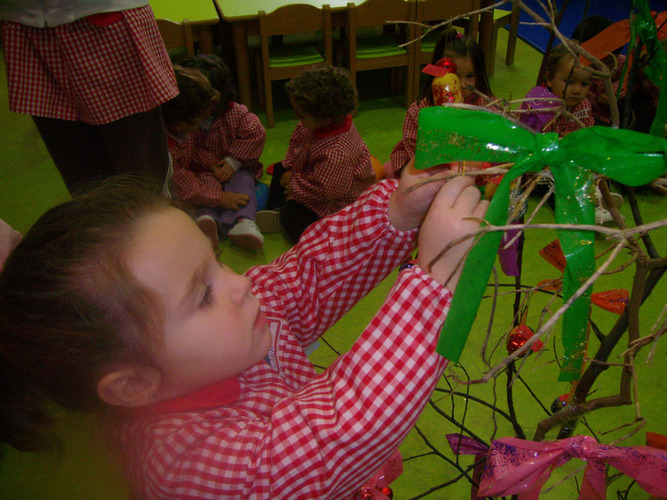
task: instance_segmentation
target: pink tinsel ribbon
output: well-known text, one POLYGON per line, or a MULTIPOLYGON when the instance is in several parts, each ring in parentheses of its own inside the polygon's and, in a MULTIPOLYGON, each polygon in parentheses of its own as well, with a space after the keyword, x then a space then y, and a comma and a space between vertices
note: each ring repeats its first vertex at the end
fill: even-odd
POLYGON ((587 464, 578 500, 602 500, 606 499, 605 464, 609 465, 626 475, 636 480, 637 484, 650 494, 660 496, 667 496, 667 451, 647 446, 622 447, 600 444, 591 436, 576 436, 555 442, 536 442, 507 437, 493 442, 489 451, 486 464, 479 487, 479 496, 501 496, 518 494, 520 500, 536 500, 553 470, 574 458, 585 460, 587 464))
POLYGON ((376 473, 367 481, 354 498, 364 500, 389 500, 388 496, 384 494, 382 490, 388 487, 390 483, 399 477, 403 471, 402 456, 397 449, 376 473))

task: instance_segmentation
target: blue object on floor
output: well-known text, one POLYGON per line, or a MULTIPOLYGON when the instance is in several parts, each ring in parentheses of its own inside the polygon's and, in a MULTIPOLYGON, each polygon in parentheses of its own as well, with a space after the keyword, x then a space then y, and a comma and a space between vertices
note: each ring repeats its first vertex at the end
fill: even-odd
POLYGON ((262 182, 257 182, 256 187, 257 210, 264 210, 266 206, 267 200, 268 200, 269 188, 266 184, 262 182))

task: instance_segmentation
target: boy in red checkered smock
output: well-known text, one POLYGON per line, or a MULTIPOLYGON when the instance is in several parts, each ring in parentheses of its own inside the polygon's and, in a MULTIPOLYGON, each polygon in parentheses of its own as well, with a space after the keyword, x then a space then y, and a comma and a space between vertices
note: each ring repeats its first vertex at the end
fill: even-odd
MULTIPOLYGON (((439 37, 433 50, 432 61, 434 65, 446 57, 450 57, 456 66, 456 73, 460 81, 464 102, 471 105, 484 106, 485 102, 474 90, 478 91, 487 96, 492 96, 483 53, 478 45, 473 39, 461 34, 454 29, 444 31, 439 37)), ((417 119, 420 110, 434 105, 432 86, 433 76, 428 77, 421 91, 420 98, 411 104, 407 111, 403 127, 403 137, 394 147, 390 155, 390 164, 385 166, 386 178, 398 177, 401 170, 415 154, 418 125, 417 119)))
POLYGON ((47 2, 19 0, 2 0, 0 4, 2 43, 6 64, 10 110, 31 115, 52 158, 70 192, 85 188, 90 182, 122 172, 134 172, 146 174, 164 184, 170 168, 166 137, 159 106, 178 93, 170 61, 147 0, 98 0, 94 2, 82 0, 54 0, 47 2))
POLYGON ((356 202, 310 226, 296 245, 270 265, 256 266, 240 276, 222 264, 193 220, 170 200, 138 188, 137 182, 118 182, 49 210, 33 227, 9 257, 0 276, 0 368, 4 391, 0 392, 0 439, 24 451, 47 448, 50 400, 72 410, 103 410, 110 432, 105 433, 121 454, 134 499, 310 499, 383 498, 381 490, 401 470, 395 452, 419 417, 448 363, 435 350, 471 237, 436 259, 444 247, 475 230, 487 207, 470 178, 463 176, 407 190, 434 173, 407 167, 399 180, 384 180, 367 189, 356 202), (412 254, 418 243, 417 261, 403 267, 385 302, 352 346, 320 374, 303 351, 412 254))
POLYGON ((267 204, 268 212, 258 212, 258 222, 262 230, 267 232, 276 227, 275 218, 279 216, 280 224, 292 241, 296 242, 307 227, 324 216, 335 212, 356 200, 363 191, 375 182, 375 172, 372 166, 370 152, 353 124, 352 114, 357 104, 357 92, 349 78, 347 70, 335 67, 319 66, 304 71, 292 79, 286 86, 292 106, 299 121, 290 139, 288 150, 282 163, 275 163, 267 204))

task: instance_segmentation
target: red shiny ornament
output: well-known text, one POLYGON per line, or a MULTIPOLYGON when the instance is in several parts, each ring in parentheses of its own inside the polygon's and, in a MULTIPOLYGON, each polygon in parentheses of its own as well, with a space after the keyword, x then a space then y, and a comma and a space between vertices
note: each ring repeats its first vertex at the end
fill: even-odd
MULTIPOLYGON (((523 346, 535 333, 531 328, 524 324, 520 324, 512 328, 508 337, 507 346, 508 353, 511 354, 515 351, 523 346)), ((539 340, 538 340, 532 344, 531 348, 533 352, 540 350, 544 344, 539 340)))

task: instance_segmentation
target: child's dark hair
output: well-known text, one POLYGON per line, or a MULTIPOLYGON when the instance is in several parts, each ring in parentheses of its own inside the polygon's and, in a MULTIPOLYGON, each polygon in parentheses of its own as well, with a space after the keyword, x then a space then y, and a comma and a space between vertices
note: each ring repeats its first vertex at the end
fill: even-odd
MULTIPOLYGON (((572 34, 572 39, 582 44, 594 37, 614 23, 611 19, 600 15, 594 15, 586 18, 579 23, 575 28, 572 34)), ((622 47, 620 47, 612 52, 615 54, 620 54, 622 47)))
POLYGON ((316 119, 332 118, 333 123, 339 123, 349 114, 356 109, 358 94, 349 77, 349 72, 344 68, 329 66, 317 66, 305 70, 290 80, 285 87, 288 94, 295 102, 299 104, 305 113, 316 119))
POLYGON ((186 57, 179 61, 179 66, 198 69, 206 76, 211 84, 220 94, 220 99, 215 107, 214 114, 221 115, 225 113, 228 108, 231 101, 235 100, 236 94, 233 75, 231 71, 221 58, 213 54, 198 54, 198 55, 186 57))
POLYGON ((547 58, 545 66, 545 78, 552 78, 558 70, 559 64, 560 66, 562 60, 567 57, 574 59, 574 57, 571 52, 565 44, 560 44, 550 50, 546 57, 547 58))
POLYGON ((220 94, 211 84, 204 74, 196 68, 185 68, 176 64, 174 71, 179 90, 179 94, 162 105, 162 113, 166 128, 169 128, 176 123, 193 121, 203 114, 205 111, 218 101, 220 94))
MULTIPOLYGON (((480 92, 488 96, 492 95, 490 86, 483 52, 477 43, 470 37, 466 35, 461 35, 456 29, 452 28, 446 30, 441 33, 434 47, 431 63, 435 64, 443 58, 447 56, 460 58, 469 57, 472 61, 475 73, 476 89, 480 92)), ((433 76, 429 76, 421 91, 421 98, 426 97, 431 105, 433 104, 432 88, 433 76)))
POLYGON ((0 415, 0 440, 24 452, 57 448, 59 441, 51 437, 48 428, 52 422, 49 413, 51 402, 73 411, 91 411, 105 407, 97 395, 97 382, 119 364, 129 363, 141 366, 157 366, 162 344, 163 307, 157 296, 138 281, 129 270, 127 259, 138 229, 148 215, 176 206, 176 202, 160 196, 161 187, 135 177, 109 179, 99 187, 47 211, 34 225, 8 258, 0 276, 0 415))

